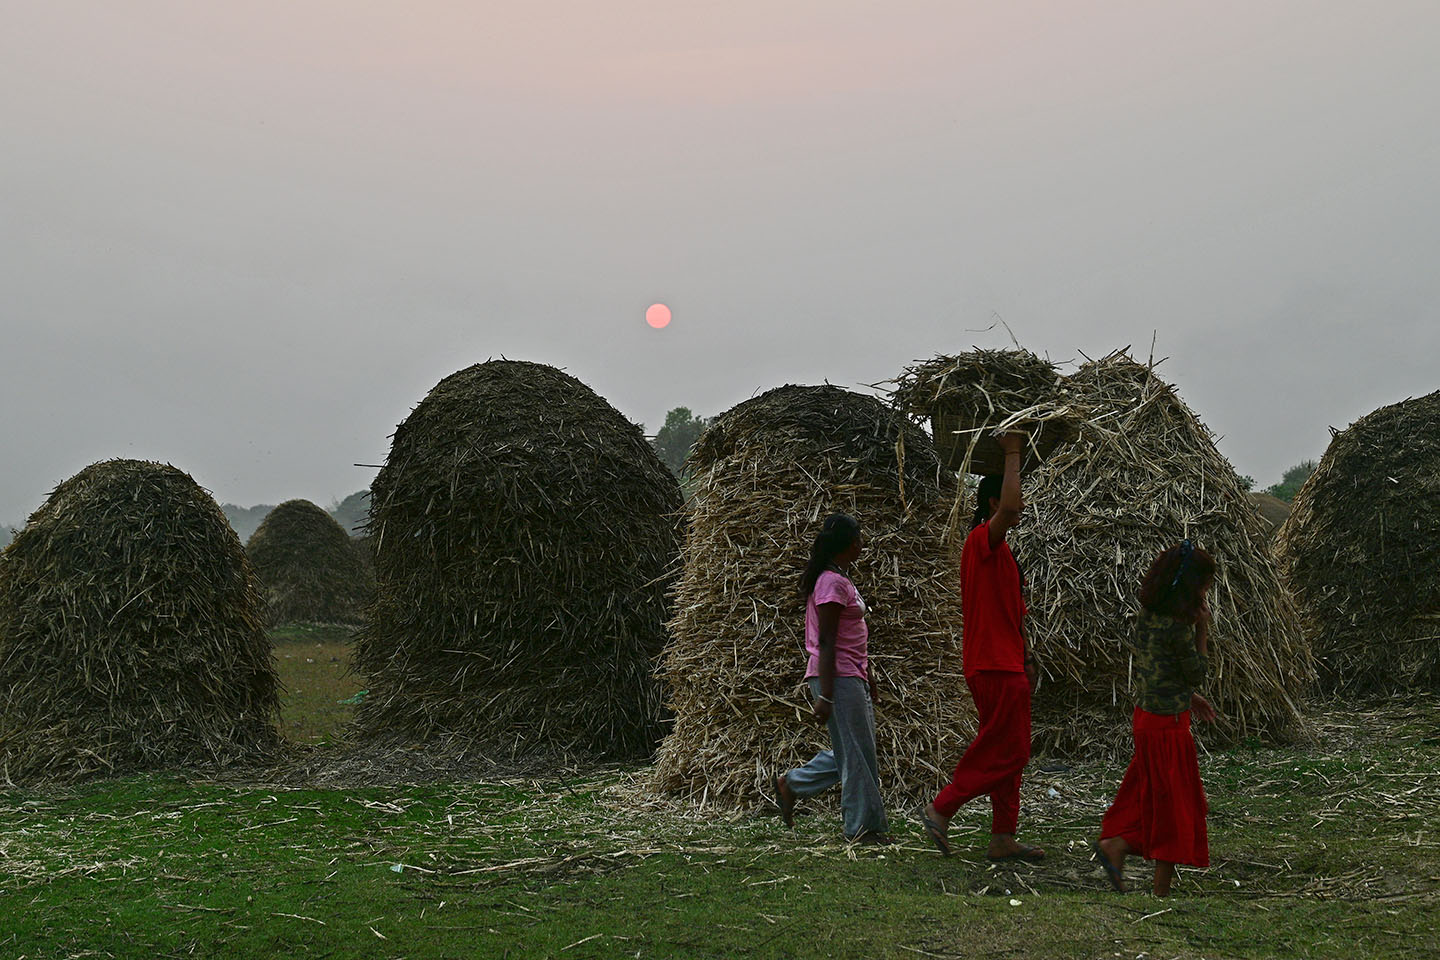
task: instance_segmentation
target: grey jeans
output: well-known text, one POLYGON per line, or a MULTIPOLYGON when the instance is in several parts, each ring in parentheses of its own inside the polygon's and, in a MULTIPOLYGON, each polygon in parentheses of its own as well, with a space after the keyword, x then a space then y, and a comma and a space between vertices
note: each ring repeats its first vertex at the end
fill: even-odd
MULTIPOLYGON (((788 785, 798 797, 813 795, 840 783, 844 834, 851 840, 865 833, 886 833, 888 825, 880 790, 876 749, 874 713, 866 681, 857 677, 837 677, 834 681, 832 710, 827 724, 833 749, 820 751, 807 763, 784 774, 788 785)), ((808 680, 813 696, 820 696, 820 679, 811 676, 808 680)))

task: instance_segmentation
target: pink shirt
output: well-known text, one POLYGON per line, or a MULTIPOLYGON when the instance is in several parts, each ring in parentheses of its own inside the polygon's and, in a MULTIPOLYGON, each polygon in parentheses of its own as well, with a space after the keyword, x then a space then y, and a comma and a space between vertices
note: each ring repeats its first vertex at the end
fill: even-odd
POLYGON ((825 603, 840 603, 842 608, 837 628, 835 648, 835 676, 868 678, 868 630, 865 620, 866 606, 854 584, 845 576, 828 570, 821 573, 807 603, 805 625, 805 648, 809 655, 805 678, 819 676, 819 621, 817 605, 825 603))

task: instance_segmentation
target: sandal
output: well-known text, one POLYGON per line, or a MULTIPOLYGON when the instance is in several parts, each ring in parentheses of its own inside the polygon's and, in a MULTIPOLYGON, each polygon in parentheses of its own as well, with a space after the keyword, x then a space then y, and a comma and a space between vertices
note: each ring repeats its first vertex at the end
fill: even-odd
POLYGON ((1106 873, 1111 886, 1115 892, 1124 893, 1125 889, 1122 870, 1110 862, 1097 840, 1093 845, 1093 849, 1096 856, 1106 873))
POLYGON ((919 811, 918 816, 922 823, 924 831, 943 856, 950 857, 951 851, 946 831, 939 823, 929 818, 923 806, 919 811))

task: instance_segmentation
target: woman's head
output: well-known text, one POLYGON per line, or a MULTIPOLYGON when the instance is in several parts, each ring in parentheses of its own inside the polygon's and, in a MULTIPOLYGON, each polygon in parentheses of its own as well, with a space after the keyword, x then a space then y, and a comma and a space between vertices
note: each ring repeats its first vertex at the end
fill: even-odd
POLYGON ((1142 581, 1139 598, 1144 609, 1192 623, 1198 616, 1217 569, 1217 564, 1210 554, 1187 539, 1166 549, 1156 558, 1142 581))
POLYGON ((1003 476, 998 474, 984 475, 978 486, 976 494, 977 503, 972 520, 972 529, 986 522, 993 514, 1002 496, 1003 484, 1003 476))
POLYGON ((800 591, 802 596, 808 599, 820 574, 831 566, 848 564, 857 558, 863 545, 859 522, 854 518, 844 513, 837 513, 826 517, 812 544, 810 558, 801 581, 800 591))

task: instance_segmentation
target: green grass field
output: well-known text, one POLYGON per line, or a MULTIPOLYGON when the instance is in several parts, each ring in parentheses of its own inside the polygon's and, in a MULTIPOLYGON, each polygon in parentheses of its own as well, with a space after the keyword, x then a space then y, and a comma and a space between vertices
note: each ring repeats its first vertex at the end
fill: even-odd
MULTIPOLYGON (((152 776, 94 783, 62 791, 0 793, 0 957, 1081 957, 1085 958, 1416 957, 1440 954, 1440 697, 1320 714, 1321 742, 1304 749, 1246 748, 1201 759, 1211 799, 1212 869, 1183 873, 1174 898, 1108 893, 1086 851, 1121 771, 1118 764, 1028 777, 1022 814, 1026 838, 1051 849, 1046 865, 1000 868, 982 860, 987 811, 974 804, 956 820, 959 856, 943 860, 895 810, 900 846, 884 849, 845 847, 833 808, 804 811, 793 833, 769 818, 735 817, 640 800, 637 769, 610 769, 550 779, 434 786, 320 790, 152 776)), ((286 684, 285 730, 298 745, 332 741, 349 708, 329 709, 357 688, 344 671, 343 637, 297 632, 276 640, 286 684)))

